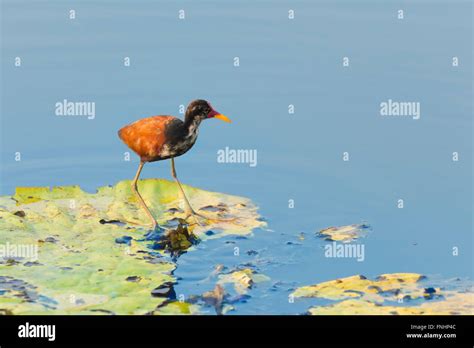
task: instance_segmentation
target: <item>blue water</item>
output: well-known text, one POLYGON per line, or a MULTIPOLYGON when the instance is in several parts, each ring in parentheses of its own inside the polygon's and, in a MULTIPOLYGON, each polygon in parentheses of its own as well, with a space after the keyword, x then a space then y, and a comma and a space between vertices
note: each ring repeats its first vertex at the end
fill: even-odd
MULTIPOLYGON (((12 194, 16 186, 80 185, 87 191, 133 177, 139 160, 123 161, 126 148, 115 134, 120 127, 142 117, 159 114, 178 114, 179 105, 203 97, 234 121, 231 125, 215 120, 204 121, 195 148, 175 162, 181 182, 206 189, 249 197, 258 205, 272 232, 257 229, 248 239, 226 238, 202 243, 178 260, 176 293, 197 294, 212 288, 215 282, 200 283, 218 263, 233 268, 258 259, 258 271, 271 277, 271 282, 257 285, 246 304, 238 305, 235 313, 301 313, 309 306, 303 300, 288 306, 288 293, 293 287, 360 273, 370 277, 389 272, 416 272, 444 278, 473 277, 472 170, 472 4, 468 1, 409 2, 289 1, 181 2, 2 1, 1 152, 0 194, 12 194), (314 235, 322 228, 363 222, 372 226, 365 243, 365 261, 324 258, 323 241, 314 235), (421 119, 380 117, 379 104, 387 99, 421 102, 421 119), (96 118, 55 116, 55 103, 63 100, 96 102, 96 118), (258 150, 258 165, 217 163, 217 151, 226 148, 258 150), (397 9, 405 9, 405 19, 397 20, 397 9), (186 10, 186 20, 178 20, 178 10, 186 10), (350 57, 350 67, 342 67, 343 56, 350 57), (295 9, 295 20, 288 20, 288 9, 295 9), (231 249, 237 244, 242 256, 234 256, 231 249), (452 67, 452 56, 459 57, 460 66, 452 67), (288 104, 295 104, 295 115, 288 114, 288 104), (131 59, 131 67, 123 67, 124 56, 131 59), (459 162, 451 161, 453 151, 459 152, 459 162), (76 10, 76 19, 69 20, 69 9, 76 10), (404 209, 397 209, 397 199, 404 199, 404 209), (350 161, 341 160, 344 151, 350 152, 350 161), (17 56, 22 58, 21 68, 13 65, 17 56), (288 199, 295 199, 295 208, 288 208, 288 199), (247 250, 258 250, 258 255, 246 256, 247 250), (240 67, 234 67, 233 58, 240 57, 240 67), (21 152, 21 161, 15 161, 15 152, 21 152), (459 256, 453 256, 453 247, 459 248, 459 256), (303 242, 297 238, 302 231, 306 237, 303 242)), ((142 177, 170 177, 169 163, 162 162, 146 165, 142 177)))

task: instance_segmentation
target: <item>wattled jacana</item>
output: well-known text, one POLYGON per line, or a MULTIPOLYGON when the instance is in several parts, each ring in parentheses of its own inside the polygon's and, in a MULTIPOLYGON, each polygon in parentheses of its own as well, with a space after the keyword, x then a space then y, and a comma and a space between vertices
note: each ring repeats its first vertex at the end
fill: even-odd
POLYGON ((177 184, 185 205, 186 220, 190 215, 196 218, 197 213, 192 208, 177 177, 174 162, 174 158, 182 155, 188 151, 194 144, 197 138, 198 132, 198 128, 202 120, 209 118, 217 118, 230 123, 230 119, 213 109, 211 105, 205 100, 194 100, 188 106, 185 114, 185 118, 184 122, 178 118, 171 116, 154 116, 142 119, 135 122, 120 129, 118 133, 123 142, 140 157, 140 163, 137 171, 132 183, 132 189, 137 196, 140 204, 148 216, 152 220, 153 230, 159 225, 151 213, 137 189, 137 182, 143 167, 145 163, 158 161, 167 159, 171 159, 171 173, 177 184))

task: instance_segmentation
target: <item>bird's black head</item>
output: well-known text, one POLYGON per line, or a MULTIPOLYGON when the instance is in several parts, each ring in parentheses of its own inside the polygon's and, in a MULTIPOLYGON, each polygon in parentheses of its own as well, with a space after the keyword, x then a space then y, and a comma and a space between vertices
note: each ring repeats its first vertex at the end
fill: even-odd
POLYGON ((227 117, 214 110, 210 103, 205 100, 199 99, 193 101, 188 105, 185 116, 185 122, 189 124, 197 121, 198 123, 204 119, 211 118, 215 117, 227 122, 232 122, 227 117))

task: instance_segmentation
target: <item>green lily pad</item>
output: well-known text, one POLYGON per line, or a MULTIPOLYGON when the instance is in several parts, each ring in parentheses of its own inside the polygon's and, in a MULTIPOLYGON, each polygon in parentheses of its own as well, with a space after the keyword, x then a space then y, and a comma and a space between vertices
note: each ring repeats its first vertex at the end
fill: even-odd
MULTIPOLYGON (((130 181, 122 181, 113 186, 101 187, 94 193, 87 193, 77 186, 48 188, 49 187, 17 188, 13 196, 0 196, 0 239, 5 248, 23 247, 32 253, 0 258, 0 312, 16 314, 165 314, 170 313, 183 314, 196 312, 197 308, 180 302, 174 303, 165 297, 151 296, 152 291, 161 285, 174 282, 173 271, 176 265, 163 250, 151 249, 154 241, 145 239, 149 223, 146 216, 137 203, 137 199, 130 189, 130 181)), ((202 190, 183 185, 188 197, 195 208, 218 205, 226 208, 213 213, 205 227, 193 226, 188 231, 203 240, 230 234, 250 234, 254 228, 265 226, 257 212, 257 208, 249 199, 202 190), (203 233, 210 229, 215 232, 211 237, 203 233)), ((169 221, 184 217, 184 213, 180 212, 177 185, 173 182, 156 179, 147 179, 139 182, 139 190, 160 224, 167 225, 169 221)), ((179 232, 173 243, 189 248, 179 232)))

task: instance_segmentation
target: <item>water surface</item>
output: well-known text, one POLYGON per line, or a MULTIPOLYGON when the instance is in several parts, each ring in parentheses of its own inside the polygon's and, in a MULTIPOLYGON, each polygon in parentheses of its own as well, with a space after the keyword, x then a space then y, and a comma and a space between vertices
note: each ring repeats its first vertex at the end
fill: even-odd
MULTIPOLYGON (((230 269, 250 263, 273 280, 256 286, 246 304, 239 304, 234 313, 302 313, 310 305, 302 300, 289 305, 287 296, 294 287, 361 273, 369 277, 392 272, 415 272, 445 278, 457 277, 473 278, 472 201, 472 3, 465 1, 411 2, 287 1, 237 1, 231 4, 214 1, 148 2, 2 1, 1 194, 12 194, 17 186, 79 185, 91 193, 97 187, 133 177, 138 163, 136 156, 124 162, 125 147, 115 134, 120 127, 141 117, 159 114, 178 114, 179 106, 199 97, 210 100, 214 107, 235 121, 230 125, 214 120, 203 122, 197 144, 189 153, 177 160, 177 173, 184 183, 210 190, 249 197, 257 204, 271 231, 257 229, 248 239, 225 238, 198 244, 197 250, 183 255, 178 262, 176 292, 189 295, 212 289, 216 279, 202 282, 218 263, 230 269), (324 241, 314 235, 323 228, 363 222, 372 227, 365 244, 365 262, 348 259, 324 258, 324 241), (421 119, 384 118, 379 115, 379 104, 389 99, 421 102, 421 119), (63 100, 96 102, 96 118, 55 116, 55 103, 63 100), (217 151, 226 148, 258 150, 258 166, 217 163, 217 151), (405 10, 405 20, 397 20, 397 9, 405 10), (186 9, 186 20, 178 20, 178 10, 186 9), (345 68, 341 64, 344 56, 350 57, 350 66, 345 68), (451 64, 453 56, 459 57, 460 66, 454 68, 451 64), (295 9, 295 20, 288 20, 288 9, 295 9), (22 58, 22 67, 13 66, 17 55, 22 58), (123 67, 124 56, 131 59, 131 67, 123 67), (452 162, 452 152, 459 152, 460 161, 452 162), (76 10, 76 19, 69 20, 69 9, 76 10), (295 104, 295 114, 288 114, 288 104, 295 104), (397 199, 404 199, 404 209, 397 209, 397 199), (240 67, 233 67, 234 57, 240 57, 240 67), (345 151, 350 153, 350 161, 341 160, 345 151), (15 162, 15 153, 20 151, 22 160, 15 162), (295 200, 295 208, 289 209, 289 199, 295 200), (459 248, 459 256, 453 256, 453 247, 459 248), (236 245, 241 256, 233 256, 236 245), (257 255, 246 255, 252 249, 257 255)), ((169 162, 146 165, 142 177, 170 177, 169 162)))

